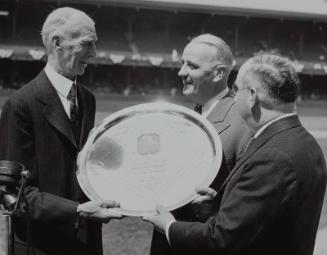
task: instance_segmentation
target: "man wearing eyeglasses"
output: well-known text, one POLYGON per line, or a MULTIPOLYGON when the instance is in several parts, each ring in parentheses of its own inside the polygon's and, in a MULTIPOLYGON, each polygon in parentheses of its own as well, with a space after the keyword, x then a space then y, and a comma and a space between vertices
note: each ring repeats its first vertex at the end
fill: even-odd
POLYGON ((326 188, 326 166, 323 153, 315 138, 303 127, 296 113, 296 99, 299 92, 299 80, 294 68, 288 60, 274 55, 263 55, 250 58, 241 68, 236 79, 236 105, 242 117, 254 134, 254 140, 238 161, 223 185, 224 189, 218 193, 222 196, 220 206, 215 215, 203 223, 197 222, 175 221, 174 217, 162 206, 157 207, 158 215, 144 217, 144 219, 153 223, 157 229, 165 234, 171 245, 187 254, 201 254, 268 255, 313 255, 315 239, 326 188))
MULTIPOLYGON (((209 34, 203 34, 193 39, 185 48, 181 59, 182 65, 178 73, 182 80, 183 84, 183 94, 191 99, 196 106, 194 109, 208 119, 213 125, 221 138, 224 156, 219 172, 211 186, 213 193, 219 189, 240 156, 243 152, 249 140, 251 135, 250 131, 235 108, 235 103, 233 93, 228 87, 228 78, 233 66, 233 56, 229 46, 223 40, 216 36, 209 34)), ((219 206, 219 197, 212 203, 200 203, 196 200, 189 204, 173 212, 176 219, 187 221, 204 221, 209 217, 213 215, 219 206)), ((169 246, 164 235, 154 232, 152 241, 151 250, 151 255, 164 254, 183 254, 183 251, 175 249, 169 246)), ((197 192, 201 193, 201 189, 197 192)))

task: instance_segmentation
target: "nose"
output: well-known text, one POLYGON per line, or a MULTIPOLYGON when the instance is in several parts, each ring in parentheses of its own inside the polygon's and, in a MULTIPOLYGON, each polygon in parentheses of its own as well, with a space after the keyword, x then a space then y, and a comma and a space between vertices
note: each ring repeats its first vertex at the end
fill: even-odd
POLYGON ((181 77, 186 77, 188 74, 186 69, 185 64, 183 64, 180 69, 178 73, 178 76, 181 77))

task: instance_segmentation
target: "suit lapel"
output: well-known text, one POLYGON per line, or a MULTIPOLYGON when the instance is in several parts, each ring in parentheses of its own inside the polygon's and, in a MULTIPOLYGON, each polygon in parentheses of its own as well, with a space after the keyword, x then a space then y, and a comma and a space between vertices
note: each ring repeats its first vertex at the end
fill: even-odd
POLYGON ((207 118, 214 125, 216 129, 219 134, 221 133, 231 125, 230 123, 225 121, 225 119, 229 112, 235 102, 233 98, 230 94, 230 92, 228 92, 217 104, 214 108, 210 113, 207 118))
POLYGON ((219 193, 223 190, 225 186, 231 178, 237 171, 243 163, 244 162, 250 158, 258 149, 268 142, 271 138, 288 129, 296 127, 301 126, 301 124, 298 118, 298 116, 291 116, 293 117, 289 117, 285 118, 273 123, 264 130, 262 134, 260 134, 258 138, 254 139, 252 143, 237 162, 235 166, 223 184, 220 188, 218 192, 219 193))
POLYGON ((44 116, 49 122, 49 123, 65 136, 73 145, 77 148, 76 140, 71 127, 69 118, 64 110, 63 106, 58 95, 56 91, 47 77, 43 70, 39 75, 36 80, 36 95, 43 108, 42 112, 44 116))

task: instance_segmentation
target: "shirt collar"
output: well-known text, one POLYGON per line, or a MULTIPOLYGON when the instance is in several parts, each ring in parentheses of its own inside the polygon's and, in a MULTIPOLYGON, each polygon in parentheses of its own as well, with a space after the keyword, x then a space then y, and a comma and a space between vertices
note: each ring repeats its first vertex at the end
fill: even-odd
POLYGON ((227 94, 229 90, 227 86, 224 90, 223 90, 213 98, 210 100, 209 101, 207 104, 209 107, 207 108, 208 110, 202 112, 202 116, 203 115, 207 117, 210 114, 213 109, 223 97, 227 94))
POLYGON ((258 137, 266 128, 275 122, 282 119, 292 116, 296 115, 296 113, 287 113, 289 114, 284 114, 270 121, 265 124, 257 131, 253 137, 254 139, 258 137))
POLYGON ((45 72, 53 86, 57 91, 60 94, 66 98, 67 98, 68 95, 71 89, 71 87, 73 83, 71 80, 63 76, 54 70, 51 66, 47 64, 45 68, 45 72))

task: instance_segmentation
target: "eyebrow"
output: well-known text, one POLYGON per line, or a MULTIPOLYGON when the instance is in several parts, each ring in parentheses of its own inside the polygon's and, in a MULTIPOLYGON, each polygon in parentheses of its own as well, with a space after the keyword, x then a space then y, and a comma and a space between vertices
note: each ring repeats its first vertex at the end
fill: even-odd
POLYGON ((86 37, 88 38, 83 38, 81 41, 81 43, 85 43, 94 42, 92 41, 96 42, 97 41, 97 37, 92 38, 94 37, 86 37))
POLYGON ((200 65, 194 62, 189 60, 185 61, 186 60, 181 59, 182 62, 196 66, 198 66, 200 65))

